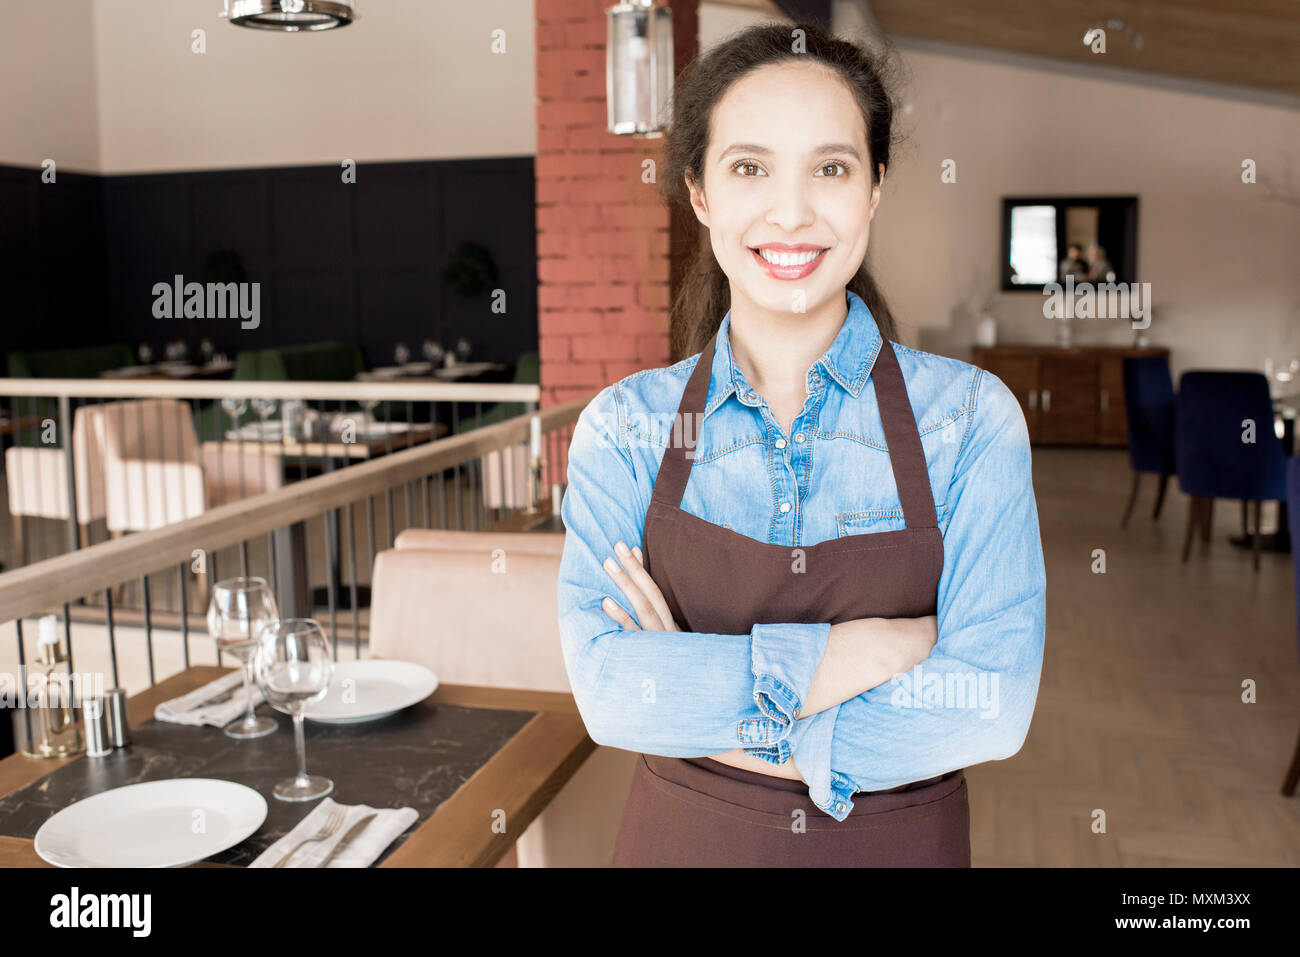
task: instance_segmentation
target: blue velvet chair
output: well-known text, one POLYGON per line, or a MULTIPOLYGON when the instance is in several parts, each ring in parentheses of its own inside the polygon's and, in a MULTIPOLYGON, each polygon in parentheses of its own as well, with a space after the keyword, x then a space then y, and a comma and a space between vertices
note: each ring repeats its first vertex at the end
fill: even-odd
MULTIPOLYGON (((1289 526, 1291 540, 1297 616, 1297 640, 1300 647, 1300 555, 1296 555, 1300 547, 1300 456, 1293 456, 1288 459, 1287 472, 1287 479, 1289 526)), ((1300 738, 1298 738, 1294 755, 1281 792, 1287 796, 1293 795, 1300 780, 1300 738)))
POLYGON ((1138 495, 1141 474, 1145 472, 1159 475, 1159 481, 1152 519, 1158 519, 1164 499, 1168 477, 1176 472, 1174 444, 1175 395, 1167 356, 1126 357, 1123 362, 1123 379, 1129 455, 1133 476, 1130 494, 1121 522, 1121 528, 1127 525, 1138 495))
POLYGON ((1274 414, 1267 378, 1261 373, 1238 371, 1189 371, 1182 375, 1175 404, 1175 455, 1180 488, 1192 498, 1181 560, 1187 561, 1194 532, 1199 526, 1204 542, 1209 542, 1214 498, 1231 498, 1255 503, 1254 568, 1259 568, 1260 508, 1264 500, 1283 500, 1286 495, 1286 455, 1274 429, 1274 414), (1253 442, 1246 439, 1253 422, 1253 442))

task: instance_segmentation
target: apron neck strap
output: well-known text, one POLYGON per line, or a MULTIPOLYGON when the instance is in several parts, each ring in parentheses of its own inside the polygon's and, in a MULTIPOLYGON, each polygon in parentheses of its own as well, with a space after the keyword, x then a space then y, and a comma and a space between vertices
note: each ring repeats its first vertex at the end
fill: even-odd
POLYGON ((881 345, 870 376, 875 390, 891 464, 907 528, 937 527, 937 518, 927 466, 914 415, 895 353, 889 340, 882 336, 881 345))
MULTIPOLYGON (((937 519, 925 457, 904 382, 892 345, 884 336, 871 374, 890 457, 890 461, 907 528, 937 527, 937 519)), ((652 493, 652 500, 678 509, 689 477, 708 393, 716 344, 716 332, 704 348, 688 381, 676 414, 652 493)))
POLYGON ((669 441, 660 465, 651 499, 675 508, 679 507, 689 476, 706 404, 716 343, 716 332, 704 348, 688 381, 672 425, 669 441))

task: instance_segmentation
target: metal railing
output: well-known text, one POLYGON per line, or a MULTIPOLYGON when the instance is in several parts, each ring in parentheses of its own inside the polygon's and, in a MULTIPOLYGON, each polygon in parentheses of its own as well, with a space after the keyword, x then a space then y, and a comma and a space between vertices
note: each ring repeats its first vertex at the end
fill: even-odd
MULTIPOLYGON (((241 574, 248 574, 251 559, 264 555, 282 616, 327 617, 315 609, 326 608, 336 659, 339 647, 339 613, 350 611, 354 655, 359 657, 361 636, 358 557, 363 554, 367 575, 380 548, 393 546, 399 521, 394 512, 393 491, 405 489, 406 527, 466 529, 466 519, 476 508, 449 510, 448 484, 472 489, 485 461, 527 444, 539 427, 543 453, 529 463, 536 470, 531 489, 551 490, 563 487, 563 462, 577 417, 589 399, 582 399, 417 445, 244 499, 220 505, 179 522, 85 547, 0 574, 0 621, 16 624, 20 687, 26 687, 27 654, 24 646, 23 619, 50 613, 60 617, 69 669, 74 669, 71 609, 91 596, 102 595, 102 623, 106 629, 113 688, 120 684, 113 589, 138 579, 143 600, 143 623, 150 685, 160 679, 155 667, 154 631, 180 636, 184 667, 190 666, 189 637, 191 629, 201 631, 207 596, 201 587, 198 603, 190 603, 188 575, 200 566, 208 582, 217 581, 232 551, 241 554, 241 574), (155 621, 150 579, 157 585, 174 582, 181 606, 172 630, 155 621), (319 522, 325 543, 325 569, 312 569, 307 527, 319 522), (358 506, 364 504, 368 542, 362 553, 354 533, 358 506), (386 504, 387 534, 381 537, 375 525, 376 501, 386 504), (349 601, 346 610, 340 601, 345 567, 349 601), (314 596, 310 583, 323 578, 322 598, 314 596), (250 551, 249 543, 265 544, 265 550, 250 551), (418 486, 421 506, 416 509, 413 492, 418 486), (338 537, 340 519, 347 533, 338 537)), ((195 383, 217 395, 230 394, 230 384, 195 383)), ((221 664, 221 651, 212 643, 214 659, 221 664)), ((302 395, 301 383, 293 383, 295 395, 302 395)))
MULTIPOLYGON (((100 522, 114 535, 151 528, 292 480, 335 469, 537 408, 541 389, 536 385, 378 382, 149 381, 101 379, 0 379, 0 427, 10 441, 5 460, 11 515, 14 565, 25 565, 28 539, 23 533, 25 521, 42 534, 31 550, 41 557, 87 545, 100 522), (308 431, 310 418, 339 427, 308 431), (51 548, 49 532, 64 525, 51 548), (301 403, 301 420, 287 413, 301 403)), ((476 510, 469 519, 474 529, 482 518, 476 510)))

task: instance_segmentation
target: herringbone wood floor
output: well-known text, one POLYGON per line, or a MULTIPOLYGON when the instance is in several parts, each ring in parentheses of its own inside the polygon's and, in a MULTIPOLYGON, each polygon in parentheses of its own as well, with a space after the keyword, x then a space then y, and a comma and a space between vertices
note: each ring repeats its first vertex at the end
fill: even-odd
POLYGON ((1035 486, 1045 550, 1048 618, 1044 667, 1036 711, 1026 744, 1014 758, 969 769, 974 866, 1294 866, 1300 863, 1300 796, 1284 798, 1279 791, 1300 727, 1300 695, 1295 598, 1290 556, 1264 554, 1258 574, 1252 570, 1250 554, 1227 543, 1240 529, 1240 504, 1219 501, 1208 552, 1197 542, 1187 566, 1179 560, 1189 501, 1171 484, 1160 520, 1151 521, 1156 479, 1148 477, 1127 530, 1119 527, 1130 475, 1123 451, 1035 449, 1035 486), (1095 549, 1105 552, 1105 574, 1093 573, 1095 549), (1256 704, 1243 703, 1243 681, 1256 687, 1256 704), (1105 813, 1105 833, 1093 833, 1094 812, 1105 813))

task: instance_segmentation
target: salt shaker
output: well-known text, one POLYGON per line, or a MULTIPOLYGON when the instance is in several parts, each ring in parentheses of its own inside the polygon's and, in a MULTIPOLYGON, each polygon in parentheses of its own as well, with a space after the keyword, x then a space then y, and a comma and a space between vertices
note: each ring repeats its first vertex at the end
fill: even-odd
POLYGON ((112 747, 109 735, 108 718, 105 699, 102 695, 88 696, 83 701, 83 710, 85 729, 85 754, 89 757, 101 757, 111 753, 112 747))
POLYGON ((105 697, 108 725, 108 735, 112 748, 125 747, 131 743, 127 709, 126 689, 118 688, 112 688, 105 693, 105 697))

